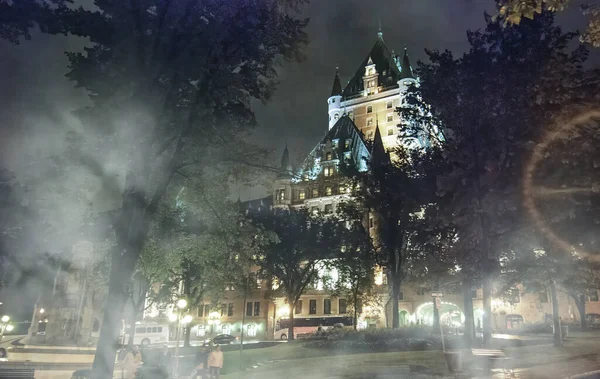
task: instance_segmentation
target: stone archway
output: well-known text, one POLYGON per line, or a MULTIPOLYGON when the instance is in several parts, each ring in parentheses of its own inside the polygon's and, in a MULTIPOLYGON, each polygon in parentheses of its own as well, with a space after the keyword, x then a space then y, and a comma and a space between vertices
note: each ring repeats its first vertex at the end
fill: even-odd
POLYGON ((399 311, 399 325, 402 326, 408 326, 410 323, 410 315, 408 311, 403 309, 399 311))
MULTIPOLYGON (((442 302, 439 311, 440 317, 440 321, 443 325, 458 326, 462 325, 464 322, 464 315, 460 307, 453 303, 449 302, 442 302)), ((433 302, 426 302, 417 307, 415 313, 418 323, 425 325, 433 325, 433 302)))

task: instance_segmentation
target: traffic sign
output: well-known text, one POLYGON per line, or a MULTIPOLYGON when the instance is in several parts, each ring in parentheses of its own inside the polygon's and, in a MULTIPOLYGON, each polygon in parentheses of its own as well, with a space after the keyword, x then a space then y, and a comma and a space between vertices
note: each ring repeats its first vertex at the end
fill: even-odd
POLYGON ((443 292, 439 291, 437 292, 431 292, 431 296, 434 297, 443 297, 443 292))

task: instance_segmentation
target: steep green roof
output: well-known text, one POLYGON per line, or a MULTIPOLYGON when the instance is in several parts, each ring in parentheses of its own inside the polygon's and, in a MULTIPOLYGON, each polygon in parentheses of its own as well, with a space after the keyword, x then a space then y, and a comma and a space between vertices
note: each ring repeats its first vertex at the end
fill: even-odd
POLYGON ((325 135, 306 158, 303 163, 300 170, 301 175, 307 174, 311 178, 319 174, 319 169, 315 166, 318 159, 323 160, 324 153, 328 146, 331 146, 332 158, 334 160, 344 161, 346 153, 350 155, 350 161, 360 170, 366 170, 366 165, 365 158, 370 159, 370 153, 366 142, 363 135, 359 130, 351 119, 347 115, 343 115, 336 123, 325 135), (331 145, 334 140, 337 140, 337 147, 331 145), (349 145, 346 149, 346 141, 349 141, 349 145))
POLYGON ((380 86, 387 87, 391 87, 396 86, 398 81, 401 77, 401 73, 394 61, 394 57, 383 41, 383 38, 378 38, 370 52, 366 57, 358 68, 355 74, 343 90, 343 97, 349 97, 361 93, 364 89, 363 77, 365 73, 365 68, 368 64, 370 58, 374 64, 379 75, 378 80, 380 86))
POLYGON ((413 78, 414 80, 414 76, 408 55, 407 50, 405 47, 404 52, 404 56, 402 62, 401 69, 402 67, 401 78, 404 79, 409 78, 413 78))

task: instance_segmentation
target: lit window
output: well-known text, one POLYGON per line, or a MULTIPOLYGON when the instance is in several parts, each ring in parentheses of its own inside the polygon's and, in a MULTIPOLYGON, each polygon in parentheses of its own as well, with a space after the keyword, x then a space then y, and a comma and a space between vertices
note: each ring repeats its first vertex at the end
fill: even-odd
POLYGON ((334 171, 333 168, 334 167, 325 167, 324 170, 324 176, 327 177, 332 176, 334 171))
POLYGON ((346 188, 343 186, 339 186, 338 191, 339 189, 339 194, 342 194, 346 192, 346 188))
POLYGON ((326 160, 328 161, 332 160, 332 154, 331 152, 327 152, 326 155, 326 160))
POLYGON ((367 106, 367 113, 372 113, 373 110, 372 106, 367 106))
POLYGON ((332 140, 332 146, 333 148, 337 148, 338 146, 338 140, 336 139, 334 140, 332 140))
POLYGON ((331 213, 333 212, 333 208, 332 204, 326 204, 324 208, 324 212, 327 213, 331 213))
POLYGON ((350 148, 350 145, 351 141, 352 140, 349 139, 345 140, 344 147, 345 150, 346 148, 346 150, 350 148))
POLYGON ((346 161, 350 160, 351 154, 350 156, 350 152, 345 152, 344 154, 344 158, 346 161))
POLYGON ((387 132, 387 135, 390 136, 394 135, 394 130, 393 128, 389 128, 387 132))
POLYGON ((392 107, 392 101, 388 101, 386 104, 386 108, 389 109, 393 108, 392 107))
POLYGON ((247 326, 247 336, 251 337, 255 337, 257 334, 257 328, 255 324, 252 324, 247 326))
POLYGON ((312 197, 314 198, 319 197, 319 193, 318 189, 313 189, 312 192, 312 197))
POLYGON ((331 196, 333 193, 332 187, 326 187, 326 194, 327 196, 331 196))
POLYGON ((372 118, 368 118, 367 121, 367 126, 372 126, 373 124, 373 120, 372 118))
POLYGON ((371 80, 370 86, 373 87, 375 86, 375 81, 373 80, 371 80))
POLYGON ((393 120, 393 115, 388 115, 387 118, 387 122, 392 122, 393 120))
POLYGON ((300 190, 299 193, 299 200, 304 200, 306 197, 306 191, 304 190, 300 190))
POLYGON ((278 190, 277 191, 276 198, 278 201, 282 201, 285 200, 285 189, 280 189, 278 190))

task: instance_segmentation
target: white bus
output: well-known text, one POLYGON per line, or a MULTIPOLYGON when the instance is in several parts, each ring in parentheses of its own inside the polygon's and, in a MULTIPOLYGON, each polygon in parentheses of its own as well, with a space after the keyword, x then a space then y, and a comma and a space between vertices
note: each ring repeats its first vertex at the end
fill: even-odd
MULTIPOLYGON (((304 337, 314 333, 318 330, 319 327, 325 330, 335 327, 348 327, 353 325, 353 321, 352 317, 340 316, 328 316, 324 317, 316 317, 306 318, 304 317, 294 318, 294 335, 295 339, 304 337)), ((287 340, 289 331, 290 322, 290 318, 282 318, 277 322, 274 335, 274 339, 279 340, 287 340)))
MULTIPOLYGON (((145 323, 136 324, 134 326, 135 328, 133 344, 147 346, 152 344, 167 343, 169 340, 169 328, 167 324, 145 323)), ((128 325, 122 330, 121 339, 123 345, 127 345, 132 326, 128 325)))

